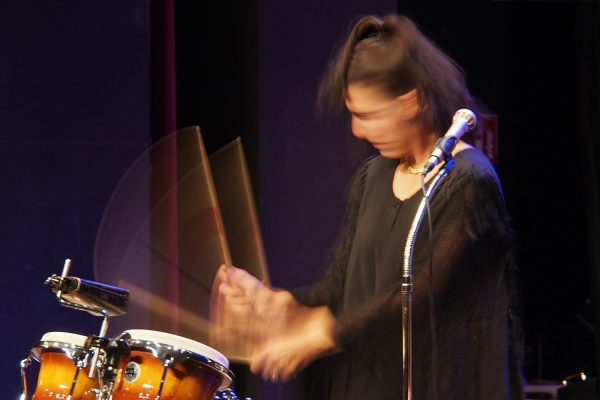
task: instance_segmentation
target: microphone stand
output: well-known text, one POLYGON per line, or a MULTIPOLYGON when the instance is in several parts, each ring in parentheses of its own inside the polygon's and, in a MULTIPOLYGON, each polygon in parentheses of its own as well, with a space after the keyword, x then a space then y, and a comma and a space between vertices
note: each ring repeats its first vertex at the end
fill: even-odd
POLYGON ((410 228, 404 250, 404 260, 402 272, 401 298, 402 304, 402 400, 412 400, 412 308, 413 286, 413 259, 414 249, 426 206, 426 198, 430 201, 443 181, 454 167, 454 161, 450 157, 441 167, 431 182, 418 208, 410 228))

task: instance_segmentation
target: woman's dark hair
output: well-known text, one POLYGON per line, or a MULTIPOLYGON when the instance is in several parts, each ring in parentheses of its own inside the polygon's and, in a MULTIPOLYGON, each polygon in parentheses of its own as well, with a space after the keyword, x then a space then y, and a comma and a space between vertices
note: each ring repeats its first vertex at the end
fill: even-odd
POLYGON ((437 135, 442 135, 450 125, 454 114, 458 109, 468 108, 477 113, 477 107, 467 88, 463 71, 454 61, 425 36, 409 18, 401 15, 389 15, 383 19, 369 15, 361 18, 354 24, 347 38, 335 57, 331 61, 322 80, 319 92, 319 104, 321 109, 339 110, 343 108, 348 85, 352 83, 361 83, 367 85, 379 85, 393 96, 398 96, 416 88, 423 118, 435 131, 437 135))

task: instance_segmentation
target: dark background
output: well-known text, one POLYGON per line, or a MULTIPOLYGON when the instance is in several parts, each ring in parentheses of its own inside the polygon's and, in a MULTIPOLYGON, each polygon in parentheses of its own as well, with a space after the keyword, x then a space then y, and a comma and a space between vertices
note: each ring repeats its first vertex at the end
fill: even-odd
MULTIPOLYGON (((126 0, 76 2, 71 0, 49 2, 6 0, 0 7, 1 60, 0 67, 0 159, 3 193, 0 199, 0 261, 4 291, 0 317, 3 327, 0 368, 10 397, 18 392, 18 363, 45 331, 60 330, 89 334, 99 329, 99 320, 59 307, 42 283, 48 275, 59 272, 65 257, 73 258, 76 274, 91 278, 93 246, 98 223, 110 194, 127 167, 150 143, 173 129, 200 124, 210 153, 239 135, 244 141, 256 194, 272 281, 277 286, 290 287, 314 281, 323 270, 323 259, 338 230, 347 179, 366 151, 352 139, 346 118, 317 117, 314 105, 316 87, 326 62, 355 16, 368 13, 384 14, 398 10, 410 16, 466 70, 471 91, 499 116, 500 141, 498 170, 520 242, 523 314, 528 348, 527 378, 557 380, 580 371, 596 376, 593 326, 599 267, 599 165, 599 11, 597 1, 487 1, 453 2, 369 0, 284 2, 275 0, 218 2, 126 0)), ((283 389, 276 385, 261 385, 238 371, 241 383, 253 397, 278 398, 283 389)))

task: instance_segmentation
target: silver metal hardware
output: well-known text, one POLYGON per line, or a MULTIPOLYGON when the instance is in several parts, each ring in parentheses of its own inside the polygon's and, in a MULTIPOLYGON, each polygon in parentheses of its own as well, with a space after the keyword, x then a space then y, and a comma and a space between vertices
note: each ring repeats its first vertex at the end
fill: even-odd
POLYGON ((439 170, 431 182, 419 206, 410 228, 404 250, 404 260, 402 274, 401 298, 402 304, 402 400, 412 400, 412 307, 413 285, 413 263, 414 249, 426 206, 426 197, 430 201, 444 179, 452 169, 454 165, 454 161, 450 159, 439 170))
MULTIPOLYGON (((225 388, 227 389, 218 390, 215 394, 213 398, 213 400, 240 400, 240 399, 236 394, 232 388, 225 388)), ((242 399, 243 400, 251 400, 251 399, 247 397, 242 399)))
POLYGON ((20 396, 20 400, 25 400, 27 399, 28 391, 26 375, 26 369, 28 368, 32 361, 30 357, 26 357, 28 358, 22 360, 20 363, 21 383, 22 389, 22 393, 20 396))

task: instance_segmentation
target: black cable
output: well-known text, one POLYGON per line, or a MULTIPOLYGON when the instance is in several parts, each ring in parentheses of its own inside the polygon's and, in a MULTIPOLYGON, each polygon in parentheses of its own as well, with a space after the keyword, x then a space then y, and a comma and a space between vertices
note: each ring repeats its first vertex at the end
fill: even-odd
POLYGON ((428 233, 428 241, 429 277, 428 282, 429 300, 430 322, 431 340, 432 350, 431 354, 432 362, 432 387, 433 399, 436 400, 439 398, 438 393, 437 360, 437 340, 436 323, 435 308, 434 285, 433 262, 433 248, 432 225, 432 216, 430 202, 427 193, 427 188, 425 182, 425 175, 421 175, 421 187, 425 201, 427 211, 428 233))

